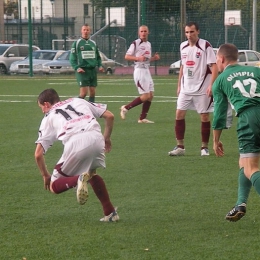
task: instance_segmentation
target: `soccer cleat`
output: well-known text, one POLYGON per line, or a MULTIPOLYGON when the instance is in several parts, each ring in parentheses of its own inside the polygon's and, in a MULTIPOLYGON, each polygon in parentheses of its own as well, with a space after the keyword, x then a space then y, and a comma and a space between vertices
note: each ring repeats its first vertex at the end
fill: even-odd
POLYGON ((121 106, 120 111, 121 109, 120 114, 121 117, 124 121, 125 117, 125 116, 128 111, 125 107, 126 106, 121 106))
POLYGON ((172 151, 168 152, 168 155, 171 156, 183 156, 185 153, 185 149, 181 148, 176 146, 172 151))
POLYGON ((201 156, 209 156, 210 154, 209 153, 209 149, 208 148, 205 148, 201 149, 201 156))
POLYGON ((151 124, 149 123, 154 123, 154 121, 151 121, 147 119, 144 119, 140 120, 139 118, 138 123, 146 123, 151 124))
POLYGON ((225 217, 225 219, 231 222, 235 222, 241 219, 246 213, 246 204, 244 203, 241 204, 233 207, 231 211, 229 211, 225 217))
POLYGON ((119 220, 119 216, 117 212, 117 208, 115 208, 113 212, 107 216, 105 216, 99 220, 102 222, 115 222, 119 220))
POLYGON ((88 191, 87 182, 90 178, 88 173, 83 173, 79 176, 77 184, 77 199, 78 203, 82 205, 86 203, 88 198, 88 191))

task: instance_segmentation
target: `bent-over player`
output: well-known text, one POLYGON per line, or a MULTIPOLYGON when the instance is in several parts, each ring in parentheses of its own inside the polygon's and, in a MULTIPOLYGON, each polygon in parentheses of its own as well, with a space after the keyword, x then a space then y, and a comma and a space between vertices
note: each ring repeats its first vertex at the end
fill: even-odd
POLYGON ((53 89, 45 89, 38 97, 38 104, 44 114, 39 130, 39 136, 36 142, 35 159, 43 179, 45 189, 57 194, 61 193, 77 186, 77 199, 80 205, 85 204, 88 198, 88 183, 91 185, 103 208, 104 217, 99 220, 104 222, 115 221, 119 219, 116 209, 112 204, 105 184, 103 180, 96 172, 97 167, 105 167, 105 156, 104 152, 109 152, 111 149, 111 141, 110 137, 113 129, 114 115, 106 109, 106 105, 95 104, 79 98, 72 98, 62 101, 57 92, 53 89), (64 144, 64 149, 61 157, 54 168, 51 176, 45 163, 44 155, 56 140, 60 140, 64 144), (100 126, 96 119, 101 117, 105 119, 105 126, 103 135, 102 135, 100 126))

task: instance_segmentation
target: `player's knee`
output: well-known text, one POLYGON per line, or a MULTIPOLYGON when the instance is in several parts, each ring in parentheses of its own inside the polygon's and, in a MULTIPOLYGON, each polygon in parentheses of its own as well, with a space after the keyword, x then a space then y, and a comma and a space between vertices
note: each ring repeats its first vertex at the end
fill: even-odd
POLYGON ((55 186, 55 182, 56 181, 50 183, 50 192, 54 194, 58 194, 59 193, 55 186))

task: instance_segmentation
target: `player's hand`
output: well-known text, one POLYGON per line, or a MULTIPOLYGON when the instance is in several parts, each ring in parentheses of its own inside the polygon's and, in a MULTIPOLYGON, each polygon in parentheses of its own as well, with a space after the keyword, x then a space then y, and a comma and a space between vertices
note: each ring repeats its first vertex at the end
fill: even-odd
POLYGON ((209 86, 206 91, 207 96, 210 97, 212 96, 212 86, 209 86))
POLYGON ((214 143, 213 148, 214 151, 217 157, 221 157, 224 156, 224 150, 223 145, 221 141, 220 141, 216 143, 214 143))
POLYGON ((105 142, 105 152, 108 153, 110 152, 112 147, 111 140, 110 139, 106 139, 105 142))
POLYGON ((160 59, 160 55, 156 52, 153 57, 154 60, 159 60, 160 59))
POLYGON ((99 71, 102 72, 104 72, 104 68, 103 67, 99 67, 99 71))
POLYGON ((51 175, 49 174, 50 175, 43 176, 44 186, 45 190, 50 190, 51 175))
POLYGON ((78 68, 77 71, 79 73, 84 73, 86 71, 81 68, 78 68))

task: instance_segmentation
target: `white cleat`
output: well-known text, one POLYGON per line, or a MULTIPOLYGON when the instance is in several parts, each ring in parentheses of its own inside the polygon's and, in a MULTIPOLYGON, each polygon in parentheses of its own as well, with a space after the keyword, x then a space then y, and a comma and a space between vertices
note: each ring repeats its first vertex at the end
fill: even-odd
POLYGON ((209 153, 209 149, 207 148, 205 148, 201 150, 201 156, 209 156, 210 154, 209 153))
POLYGON ((90 178, 88 173, 83 173, 79 176, 77 184, 77 200, 80 205, 82 205, 86 203, 88 199, 88 189, 87 182, 90 178))
POLYGON ((168 152, 168 155, 171 156, 181 156, 185 155, 185 149, 181 148, 176 146, 172 151, 168 152))
POLYGON ((140 120, 139 118, 138 123, 143 123, 150 124, 155 122, 153 121, 151 121, 147 119, 144 119, 140 120))
POLYGON ((119 216, 117 212, 117 208, 115 208, 113 212, 107 216, 105 216, 99 220, 102 222, 115 222, 119 220, 119 216))
POLYGON ((120 114, 121 118, 124 120, 127 112, 129 111, 124 107, 126 106, 121 106, 120 111, 121 109, 120 114))

